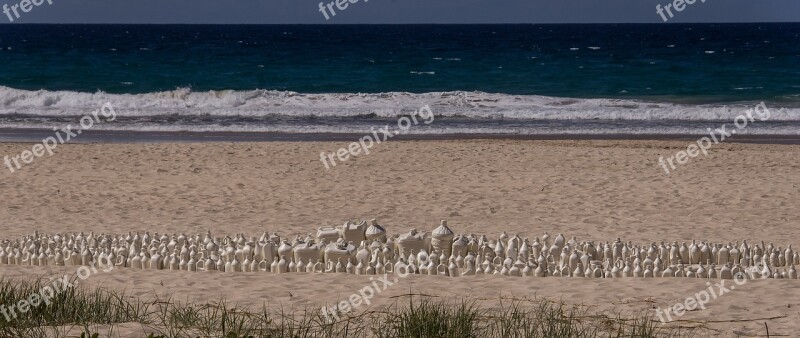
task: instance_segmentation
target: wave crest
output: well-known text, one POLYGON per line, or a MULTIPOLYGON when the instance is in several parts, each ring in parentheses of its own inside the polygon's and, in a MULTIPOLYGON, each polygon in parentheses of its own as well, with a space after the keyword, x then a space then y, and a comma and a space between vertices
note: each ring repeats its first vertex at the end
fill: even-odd
MULTIPOLYGON (((69 116, 81 116, 107 102, 111 102, 120 116, 132 117, 169 115, 190 116, 202 115, 221 116, 233 116, 350 117, 364 116, 393 117, 401 116, 428 104, 437 116, 455 116, 468 118, 550 120, 672 120, 699 121, 732 120, 754 106, 756 102, 744 102, 728 105, 703 104, 699 105, 637 100, 568 98, 531 95, 516 95, 461 91, 417 93, 399 92, 375 93, 324 93, 320 94, 258 89, 254 90, 224 90, 197 92, 187 88, 143 94, 113 94, 102 92, 91 93, 68 91, 29 91, 0 86, 0 115, 69 116)), ((766 104, 771 110, 771 121, 800 121, 800 108, 795 107, 779 110, 777 104, 766 104)))

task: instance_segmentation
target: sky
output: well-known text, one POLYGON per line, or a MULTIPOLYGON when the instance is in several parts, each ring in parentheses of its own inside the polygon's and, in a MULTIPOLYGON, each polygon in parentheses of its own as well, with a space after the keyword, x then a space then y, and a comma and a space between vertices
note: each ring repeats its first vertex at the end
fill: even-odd
MULTIPOLYGON (((331 5, 337 13, 334 17, 327 8, 323 14, 319 8, 320 0, 32 0, 43 4, 36 6, 31 5, 28 12, 19 11, 19 18, 14 17, 13 23, 125 23, 230 24, 310 24, 455 23, 661 23, 665 20, 656 12, 656 5, 666 6, 676 0, 440 0, 350 0, 346 9, 340 11, 335 2, 331 5)), ((695 0, 694 5, 683 4, 683 11, 672 10, 673 16, 664 15, 670 23, 710 22, 800 22, 800 0, 695 0)), ((28 0, 0 0, 10 8, 28 0)), ((13 12, 0 16, 0 23, 11 24, 8 15, 14 16, 13 12)), ((325 5, 336 0, 323 0, 325 5)), ((346 0, 338 0, 344 6, 346 0)))

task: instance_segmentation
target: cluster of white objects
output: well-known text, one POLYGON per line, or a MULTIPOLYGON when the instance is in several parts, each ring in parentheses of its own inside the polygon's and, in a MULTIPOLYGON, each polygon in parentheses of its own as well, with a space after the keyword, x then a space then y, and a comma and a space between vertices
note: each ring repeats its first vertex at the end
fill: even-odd
POLYGON ((800 262, 800 253, 794 252, 790 244, 786 249, 763 243, 751 245, 746 241, 723 244, 692 240, 690 244, 668 243, 637 245, 617 239, 612 242, 579 241, 574 237, 568 241, 562 234, 552 237, 546 233, 532 240, 503 233, 495 240, 490 240, 484 235, 456 235, 444 222, 430 233, 411 230, 406 233, 388 237, 384 228, 373 219, 370 223, 349 221, 338 227, 321 227, 315 236, 282 238, 276 233, 247 238, 244 234, 216 238, 209 232, 193 236, 128 233, 124 236, 72 234, 41 235, 37 232, 14 241, 6 240, 0 243, 0 264, 46 266, 87 266, 97 262, 132 269, 238 272, 303 273, 346 273, 360 275, 407 274, 440 275, 455 277, 488 274, 522 277, 641 278, 666 277, 711 278, 732 279, 740 274, 753 278, 774 278, 797 279, 797 273, 794 266, 800 262))

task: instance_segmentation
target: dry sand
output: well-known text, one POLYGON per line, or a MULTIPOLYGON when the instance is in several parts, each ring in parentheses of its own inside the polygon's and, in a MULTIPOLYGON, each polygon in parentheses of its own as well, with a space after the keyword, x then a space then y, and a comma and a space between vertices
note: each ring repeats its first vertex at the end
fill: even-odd
MULTIPOLYGON (((90 231, 121 234, 133 231, 204 233, 208 228, 220 235, 243 232, 252 235, 275 230, 283 235, 306 234, 323 225, 339 225, 349 218, 376 218, 393 234, 413 228, 428 231, 446 218, 454 232, 496 235, 503 231, 534 237, 546 231, 584 240, 612 240, 617 237, 635 242, 704 240, 723 242, 745 239, 800 246, 800 195, 800 146, 727 144, 715 145, 710 156, 694 158, 668 176, 658 165, 658 156, 670 156, 689 145, 685 142, 625 141, 543 141, 463 140, 459 141, 395 141, 376 146, 368 156, 361 155, 326 171, 318 156, 348 145, 343 142, 65 145, 52 157, 39 158, 15 174, 0 169, 0 232, 3 238, 16 238, 37 229, 46 232, 90 231)), ((413 276, 400 281, 375 300, 372 306, 389 304, 408 291, 444 297, 470 296, 496 301, 500 295, 520 298, 545 297, 621 311, 669 306, 707 287, 704 280, 670 279, 638 280, 528 279, 486 276, 453 279, 413 276)), ((363 276, 296 274, 287 275, 199 273, 119 270, 91 277, 87 282, 147 295, 156 292, 198 299, 224 296, 232 301, 298 308, 339 301, 370 282, 363 276)), ((800 329, 800 280, 751 281, 707 305, 708 310, 688 312, 681 320, 712 320, 710 334, 765 334, 764 322, 768 322, 771 335, 797 336, 800 329)), ((36 275, 49 270, 2 266, 0 271, 6 275, 36 275)), ((0 144, 0 155, 19 153, 31 144, 0 144)))

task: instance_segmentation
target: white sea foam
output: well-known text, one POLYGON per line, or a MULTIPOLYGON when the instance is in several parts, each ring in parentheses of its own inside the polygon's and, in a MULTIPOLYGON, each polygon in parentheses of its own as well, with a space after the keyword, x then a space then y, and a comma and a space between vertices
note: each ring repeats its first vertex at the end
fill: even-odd
MULTIPOLYGON (((304 94, 287 91, 261 90, 236 91, 230 90, 197 92, 186 88, 146 94, 111 94, 103 92, 90 93, 66 91, 29 91, 0 86, 0 116, 15 114, 42 116, 80 116, 95 108, 98 102, 112 102, 120 117, 161 116, 241 116, 344 117, 362 116, 393 117, 407 114, 423 105, 430 105, 437 116, 459 116, 469 118, 553 120, 641 120, 730 121, 753 106, 752 102, 743 102, 731 105, 700 105, 613 99, 586 99, 525 95, 513 95, 478 92, 432 92, 419 94, 402 92, 374 93, 342 93, 304 94)), ((800 110, 797 106, 783 109, 778 106, 766 103, 772 111, 770 121, 800 121, 800 110)))
MULTIPOLYGON (((704 135, 708 134, 706 127, 719 127, 712 124, 689 127, 672 127, 654 126, 645 128, 632 126, 600 126, 594 127, 577 124, 573 126, 560 128, 528 127, 505 127, 483 126, 468 127, 458 126, 450 126, 443 128, 434 125, 429 128, 411 130, 408 134, 421 135, 485 134, 528 135, 660 135, 704 135)), ((337 126, 303 125, 282 126, 244 125, 178 125, 102 124, 92 130, 119 131, 175 132, 270 132, 293 133, 336 133, 367 134, 375 129, 342 125, 337 126)), ((752 135, 800 135, 800 130, 796 126, 792 127, 762 128, 756 125, 738 131, 737 136, 752 135)), ((25 129, 47 129, 40 125, 8 124, 0 122, 0 128, 25 129)))

